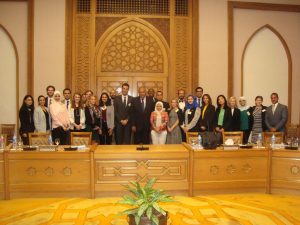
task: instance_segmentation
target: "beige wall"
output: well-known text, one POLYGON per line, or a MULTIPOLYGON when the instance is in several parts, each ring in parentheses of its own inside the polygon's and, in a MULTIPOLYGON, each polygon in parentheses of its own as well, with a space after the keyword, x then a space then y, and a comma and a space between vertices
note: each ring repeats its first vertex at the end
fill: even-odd
MULTIPOLYGON (((200 0, 200 6, 199 11, 200 17, 199 54, 199 82, 204 88, 204 92, 210 93, 212 96, 214 104, 217 96, 220 93, 227 95, 228 64, 228 33, 227 29, 228 25, 227 12, 227 0, 200 0)), ((300 101, 297 87, 300 85, 300 72, 293 70, 293 98, 292 105, 293 109, 292 118, 292 122, 300 123, 299 103, 300 101)), ((299 40, 300 39, 295 32, 289 34, 291 39, 293 39, 290 49, 294 47, 294 54, 292 54, 293 62, 293 66, 300 61, 299 51, 295 45, 293 44, 295 40, 299 40)), ((290 4, 300 4, 300 0, 244 0, 240 0, 244 2, 260 2, 267 3, 290 4)), ((285 22, 285 26, 288 26, 292 22, 294 23, 299 21, 294 21, 285 22)), ((291 13, 299 15, 300 13, 291 13)))
POLYGON ((46 95, 46 87, 50 84, 55 86, 57 90, 62 91, 65 86, 65 0, 35 0, 34 21, 34 90, 35 100, 40 94, 46 95))

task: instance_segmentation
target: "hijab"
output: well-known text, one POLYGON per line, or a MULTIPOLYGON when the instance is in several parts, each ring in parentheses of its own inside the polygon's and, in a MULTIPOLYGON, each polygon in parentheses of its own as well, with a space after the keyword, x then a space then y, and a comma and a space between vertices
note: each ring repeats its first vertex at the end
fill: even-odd
POLYGON ((197 104, 196 100, 193 95, 189 95, 188 94, 187 99, 191 96, 193 99, 193 103, 191 104, 188 103, 188 101, 186 101, 186 105, 185 108, 188 109, 197 108, 198 104, 197 104))

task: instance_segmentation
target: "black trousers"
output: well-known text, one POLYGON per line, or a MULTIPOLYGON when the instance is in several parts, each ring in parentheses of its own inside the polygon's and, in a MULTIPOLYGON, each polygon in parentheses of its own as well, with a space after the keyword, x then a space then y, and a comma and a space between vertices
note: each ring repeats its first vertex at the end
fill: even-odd
POLYGON ((108 130, 109 130, 107 126, 107 122, 102 121, 102 133, 100 137, 100 144, 105 145, 111 145, 112 143, 112 135, 109 135, 108 130))
POLYGON ((69 145, 70 143, 70 133, 69 131, 65 131, 62 127, 57 127, 52 130, 52 139, 55 143, 55 139, 57 139, 57 137, 60 141, 60 145, 69 145))
POLYGON ((134 144, 150 144, 150 128, 144 127, 142 127, 138 128, 137 126, 137 129, 134 135, 134 144))
POLYGON ((116 138, 116 144, 120 145, 124 144, 127 145, 131 143, 131 126, 132 125, 128 124, 125 126, 119 123, 117 123, 115 129, 116 135, 115 140, 116 138))

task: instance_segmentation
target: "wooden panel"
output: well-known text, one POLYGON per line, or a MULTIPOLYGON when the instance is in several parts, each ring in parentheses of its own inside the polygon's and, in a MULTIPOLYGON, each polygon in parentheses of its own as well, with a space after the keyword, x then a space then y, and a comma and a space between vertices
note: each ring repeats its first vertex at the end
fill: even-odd
POLYGON ((23 197, 49 197, 53 196, 62 197, 90 197, 91 195, 90 190, 91 186, 90 182, 91 178, 90 169, 90 152, 76 152, 72 153, 68 152, 10 152, 8 155, 8 178, 9 182, 8 186, 10 198, 23 197))
POLYGON ((300 194, 300 151, 295 151, 277 150, 272 152, 272 161, 271 184, 271 193, 296 193, 300 194))
POLYGON ((0 152, 0 199, 4 199, 4 191, 5 193, 4 189, 5 191, 4 186, 4 181, 5 183, 4 178, 4 153, 2 152, 0 152))
POLYGON ((225 150, 227 151, 219 150, 213 151, 197 151, 193 152, 192 182, 193 194, 220 193, 254 191, 266 192, 268 183, 268 151, 264 150, 225 150))
POLYGON ((157 177, 156 187, 164 189, 169 193, 174 193, 188 195, 189 167, 189 152, 181 145, 165 145, 162 149, 162 146, 150 146, 150 151, 136 151, 136 145, 126 146, 119 146, 117 150, 114 146, 98 146, 95 152, 95 186, 96 196, 118 195, 125 189, 121 184, 126 184, 131 180, 140 181, 141 183, 145 183, 152 177, 157 177), (119 154, 121 150, 123 154, 119 154))

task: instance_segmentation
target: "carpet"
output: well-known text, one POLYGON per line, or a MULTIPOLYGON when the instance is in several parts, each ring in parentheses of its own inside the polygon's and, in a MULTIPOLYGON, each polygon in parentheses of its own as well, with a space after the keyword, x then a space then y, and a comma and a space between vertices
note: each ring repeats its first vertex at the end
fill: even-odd
MULTIPOLYGON (((168 224, 177 225, 258 225, 300 225, 300 196, 275 195, 255 194, 237 194, 235 195, 217 195, 192 197, 175 196, 175 202, 169 203, 162 203, 161 206, 169 212, 169 217, 168 224)), ((126 205, 122 205, 115 203, 121 198, 109 198, 87 199, 74 198, 70 199, 53 199, 19 199, 4 201, 0 201, 0 225, 62 225, 123 225, 128 224, 125 216, 118 216, 117 213, 128 208, 126 205)))

